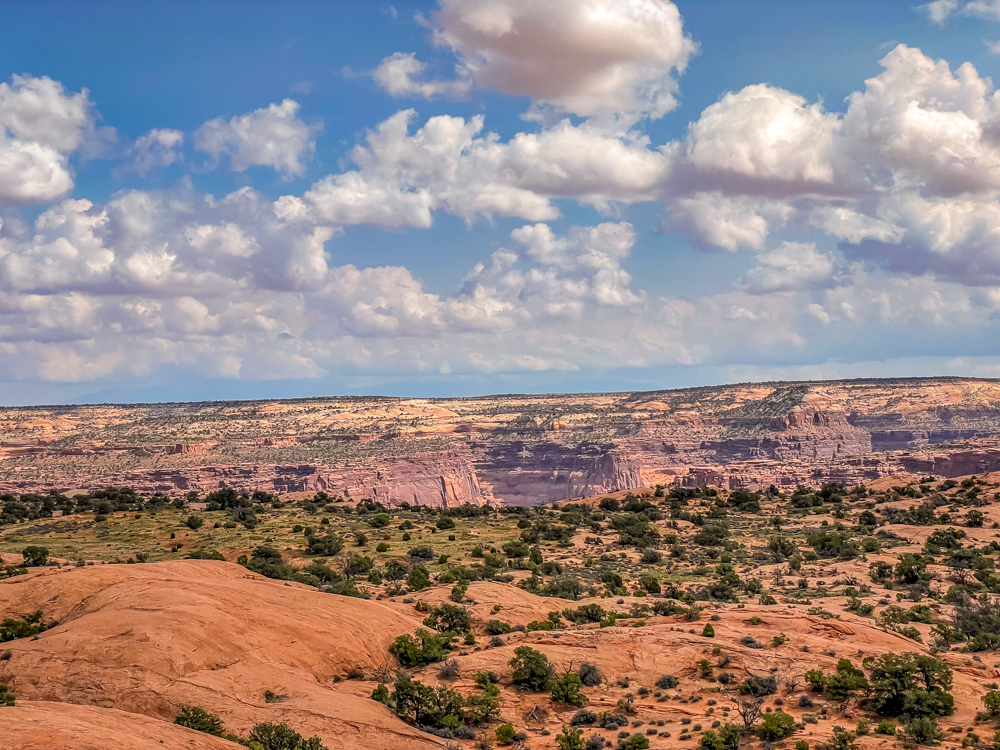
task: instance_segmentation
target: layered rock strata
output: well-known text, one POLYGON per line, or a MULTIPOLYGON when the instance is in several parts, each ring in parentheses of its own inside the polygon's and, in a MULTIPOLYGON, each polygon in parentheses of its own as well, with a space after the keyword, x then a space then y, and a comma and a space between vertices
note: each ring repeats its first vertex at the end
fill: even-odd
POLYGON ((272 492, 321 491, 353 499, 370 498, 389 504, 507 503, 529 505, 658 484, 760 488, 832 481, 853 484, 900 473, 954 476, 1000 469, 1000 381, 931 377, 923 379, 748 384, 641 393, 489 397, 469 399, 326 398, 285 401, 147 405, 14 408, 0 410, 0 492, 41 492, 128 485, 144 491, 205 492, 222 486, 272 492))

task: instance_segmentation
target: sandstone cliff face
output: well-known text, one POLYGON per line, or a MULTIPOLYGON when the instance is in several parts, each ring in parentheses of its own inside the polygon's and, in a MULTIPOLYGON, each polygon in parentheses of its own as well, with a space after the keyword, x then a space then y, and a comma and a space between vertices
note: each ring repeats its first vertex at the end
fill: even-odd
MULTIPOLYGON (((452 452, 412 457, 355 468, 308 465, 245 464, 229 466, 209 466, 129 472, 121 474, 113 484, 147 492, 196 491, 203 494, 226 486, 240 490, 276 493, 324 491, 328 494, 354 500, 371 499, 386 505, 408 504, 454 507, 464 504, 481 505, 485 503, 476 473, 469 460, 468 452, 452 452)), ((53 481, 46 485, 36 480, 0 482, 0 492, 14 492, 60 490, 66 489, 53 481)), ((110 484, 104 479, 82 478, 75 484, 78 489, 102 489, 110 484)))
POLYGON ((210 491, 221 486, 273 492, 315 491, 394 504, 504 503, 530 505, 657 484, 715 485, 753 488, 834 481, 852 484, 903 472, 952 476, 995 469, 1000 451, 1000 381, 941 378, 904 380, 752 384, 630 394, 582 394, 559 396, 503 396, 473 399, 336 398, 262 402, 0 409, 0 491, 16 492, 82 489, 127 485, 146 491, 210 491))

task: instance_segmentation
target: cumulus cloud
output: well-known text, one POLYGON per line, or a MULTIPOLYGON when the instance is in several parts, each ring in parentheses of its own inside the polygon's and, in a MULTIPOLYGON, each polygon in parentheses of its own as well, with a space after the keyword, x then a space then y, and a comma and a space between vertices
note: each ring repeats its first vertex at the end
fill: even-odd
POLYGON ((556 0, 542 4, 528 0, 440 0, 439 9, 427 20, 437 45, 451 49, 458 58, 459 76, 453 81, 417 82, 424 66, 411 54, 398 53, 384 60, 375 73, 376 80, 392 95, 432 97, 463 94, 471 84, 511 95, 529 97, 536 105, 610 122, 628 125, 643 117, 659 118, 676 106, 674 72, 682 72, 698 46, 684 34, 681 16, 676 6, 667 0, 556 0))
MULTIPOLYGON (((883 72, 865 82, 839 114, 789 91, 760 83, 723 95, 693 122, 683 139, 657 146, 644 136, 603 127, 606 114, 655 112, 627 74, 613 106, 585 108, 579 82, 532 98, 550 108, 597 118, 581 122, 565 118, 504 139, 486 129, 486 118, 442 115, 421 121, 408 109, 379 122, 349 153, 345 169, 318 180, 307 190, 272 201, 248 187, 221 198, 196 193, 187 182, 168 192, 125 190, 103 204, 66 199, 39 213, 32 228, 9 216, 0 233, 0 376, 69 379, 140 377, 167 365, 222 378, 313 377, 332 372, 478 372, 706 363, 746 363, 748 358, 876 356, 888 329, 901 342, 917 333, 943 352, 986 332, 1000 309, 1000 104, 990 82, 968 64, 956 68, 901 45, 882 58, 883 72), (411 268, 332 265, 327 247, 347 226, 366 224, 393 229, 430 227, 440 212, 471 222, 509 216, 525 222, 487 259, 474 264, 455 294, 431 293, 411 268), (686 301, 645 291, 626 271, 637 232, 622 220, 557 230, 567 200, 613 216, 626 204, 655 201, 664 207, 663 230, 683 233, 697 249, 755 250, 758 262, 730 289, 686 301), (839 241, 838 249, 821 251, 801 233, 821 232, 839 241)), ((73 185, 68 160, 97 132, 87 96, 34 78, 5 88, 0 194, 8 202, 60 197, 73 185)), ((236 170, 267 164, 286 177, 303 174, 316 135, 290 100, 246 115, 208 122, 194 134, 195 146, 217 161, 227 154, 236 170)), ((486 1, 459 5, 445 2, 430 23, 439 33, 450 28, 445 10, 478 25, 454 44, 480 44, 491 27, 499 39, 467 79, 484 86, 480 73, 516 77, 504 31, 547 24, 547 8, 486 1)), ((142 172, 179 160, 184 134, 159 129, 140 138, 127 154, 131 167, 142 172)), ((403 85, 423 86, 425 69, 412 67, 404 54, 403 85)), ((608 58, 620 61, 613 32, 608 58)), ((475 56, 454 45, 463 65, 475 56)), ((606 2, 599 7, 625 13, 624 6, 606 2)))
MULTIPOLYGON (((415 53, 395 53, 384 59, 372 74, 374 79, 386 92, 395 97, 416 97, 430 99, 441 97, 462 98, 471 90, 471 79, 461 78, 449 81, 418 81, 417 79, 425 70, 426 64, 416 59, 415 53)), ((465 69, 459 68, 456 72, 461 75, 465 69)))
POLYGON ((95 125, 95 114, 86 89, 76 93, 68 93, 62 84, 49 78, 15 75, 10 83, 0 82, 0 203, 23 204, 46 202, 66 194, 74 185, 68 157, 82 148, 99 144, 109 131, 99 132, 95 125))
POLYGON ((655 199, 670 168, 668 156, 649 148, 645 139, 624 140, 593 128, 563 122, 538 134, 520 133, 505 143, 494 133, 483 133, 484 117, 433 116, 411 134, 411 124, 417 113, 405 109, 379 124, 350 154, 358 168, 318 180, 301 198, 289 196, 281 200, 281 211, 336 227, 362 223, 390 227, 429 227, 437 210, 472 221, 478 217, 509 216, 532 221, 549 221, 561 215, 553 200, 565 197, 603 208, 617 202, 626 203, 655 199))
POLYGON ((946 61, 930 59, 919 50, 900 44, 880 61, 885 72, 866 81, 864 89, 849 95, 845 114, 827 113, 819 103, 810 104, 797 95, 766 85, 754 85, 722 97, 691 124, 687 137, 660 150, 670 158, 669 177, 661 183, 667 210, 665 228, 684 232, 695 246, 760 249, 774 228, 796 223, 821 230, 853 244, 869 241, 889 245, 904 243, 908 228, 899 222, 912 215, 893 208, 904 199, 962 198, 989 206, 1000 191, 1000 100, 993 92, 991 83, 966 62, 953 71, 946 61))
POLYGON ((153 129, 148 133, 138 138, 128 151, 128 169, 143 177, 155 168, 167 166, 182 161, 182 155, 178 149, 183 145, 184 135, 181 131, 172 129, 153 129))
POLYGON ((232 170, 242 172, 253 166, 268 166, 286 177, 299 177, 305 172, 305 162, 312 158, 315 148, 315 135, 321 124, 309 125, 297 116, 300 105, 292 99, 285 99, 280 103, 226 120, 220 117, 204 123, 193 134, 195 148, 210 155, 216 160, 225 155, 229 156, 232 170))
POLYGON ((709 106, 692 125, 684 146, 684 162, 700 174, 724 176, 728 182, 754 181, 753 190, 761 192, 780 190, 782 185, 793 184, 798 193, 810 188, 822 189, 835 181, 833 136, 840 126, 837 116, 823 112, 820 104, 807 105, 804 98, 764 84, 758 84, 727 94, 717 103, 709 106))
POLYGON ((835 264, 829 256, 818 251, 814 243, 785 242, 776 249, 758 256, 758 267, 750 270, 741 280, 740 285, 745 291, 755 294, 821 289, 830 285, 833 279, 835 264))
POLYGON ((995 21, 1000 21, 1000 0, 967 0, 963 3, 958 0, 935 0, 918 8, 933 22, 940 25, 949 17, 955 13, 983 18, 995 21))

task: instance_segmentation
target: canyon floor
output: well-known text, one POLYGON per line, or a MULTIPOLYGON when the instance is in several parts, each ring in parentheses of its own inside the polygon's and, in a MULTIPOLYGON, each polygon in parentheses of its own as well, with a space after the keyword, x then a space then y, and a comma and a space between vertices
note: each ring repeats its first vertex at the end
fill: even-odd
POLYGON ((993 600, 1000 591, 1000 473, 956 478, 893 476, 850 487, 829 484, 753 491, 706 487, 642 487, 535 507, 386 505, 310 492, 245 496, 225 490, 183 497, 108 489, 69 495, 8 494, 0 498, 0 683, 15 705, 0 705, 0 748, 264 748, 268 750, 474 748, 497 746, 540 749, 797 747, 992 746, 1000 721, 1000 608, 993 600))

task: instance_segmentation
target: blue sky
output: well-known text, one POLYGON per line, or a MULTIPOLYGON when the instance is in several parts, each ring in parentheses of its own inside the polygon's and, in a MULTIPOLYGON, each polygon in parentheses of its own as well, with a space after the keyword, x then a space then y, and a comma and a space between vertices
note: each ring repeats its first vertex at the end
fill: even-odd
POLYGON ((442 396, 519 391, 632 390, 748 380, 938 374, 998 375, 997 324, 1000 303, 1000 108, 991 79, 999 76, 1000 1, 940 0, 930 3, 668 2, 664 0, 441 0, 437 2, 4 3, 0 20, 12 33, 0 51, 0 402, 9 403, 274 397, 358 393, 442 396))

